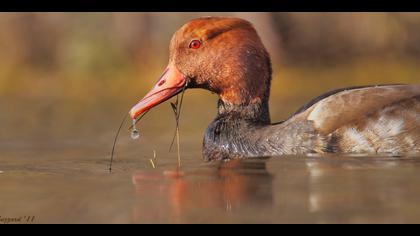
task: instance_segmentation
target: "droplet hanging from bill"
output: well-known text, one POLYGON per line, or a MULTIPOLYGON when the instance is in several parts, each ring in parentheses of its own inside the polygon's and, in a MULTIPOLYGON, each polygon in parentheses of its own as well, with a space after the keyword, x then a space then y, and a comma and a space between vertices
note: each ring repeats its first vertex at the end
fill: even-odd
POLYGON ((131 138, 134 140, 139 138, 140 136, 140 134, 136 127, 136 121, 134 118, 133 120, 131 134, 131 138))

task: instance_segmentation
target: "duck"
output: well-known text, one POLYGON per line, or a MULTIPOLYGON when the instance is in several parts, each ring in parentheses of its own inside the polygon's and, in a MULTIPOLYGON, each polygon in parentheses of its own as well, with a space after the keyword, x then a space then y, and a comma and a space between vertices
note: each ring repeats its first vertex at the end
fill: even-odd
POLYGON ((269 104, 270 88, 272 77, 271 59, 254 26, 247 20, 231 17, 201 17, 189 21, 174 33, 170 41, 168 65, 154 86, 129 112, 131 118, 136 119, 146 112, 187 89, 199 88, 207 90, 218 95, 217 116, 209 125, 204 135, 202 152, 205 161, 290 155, 347 154, 382 154, 403 155, 420 153, 420 84, 407 84, 371 85, 336 89, 325 93, 311 100, 283 121, 274 123, 270 121, 269 104))

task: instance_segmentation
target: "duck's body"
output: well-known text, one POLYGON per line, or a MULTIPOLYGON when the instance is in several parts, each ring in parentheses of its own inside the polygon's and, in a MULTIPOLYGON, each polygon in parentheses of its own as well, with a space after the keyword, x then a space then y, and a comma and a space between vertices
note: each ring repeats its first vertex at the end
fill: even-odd
POLYGON ((129 112, 133 120, 153 107, 168 99, 186 88, 203 88, 218 94, 220 98, 218 104, 218 116, 209 126, 204 137, 203 155, 206 160, 296 154, 321 153, 382 153, 403 154, 420 152, 420 85, 389 85, 358 87, 331 91, 314 99, 300 109, 288 119, 279 123, 271 124, 268 105, 271 80, 271 64, 270 59, 255 30, 250 23, 241 19, 229 18, 207 17, 190 21, 174 34, 171 42, 169 66, 152 90, 129 112))
POLYGON ((420 153, 420 85, 383 85, 368 87, 343 89, 330 92, 315 99, 304 106, 288 119, 280 123, 270 124, 269 119, 258 119, 262 117, 269 117, 268 108, 243 107, 226 109, 226 105, 219 101, 219 110, 217 118, 209 125, 204 139, 203 148, 204 157, 208 159, 222 159, 236 157, 251 157, 293 154, 324 153, 356 153, 375 154, 379 153, 398 154, 420 153))

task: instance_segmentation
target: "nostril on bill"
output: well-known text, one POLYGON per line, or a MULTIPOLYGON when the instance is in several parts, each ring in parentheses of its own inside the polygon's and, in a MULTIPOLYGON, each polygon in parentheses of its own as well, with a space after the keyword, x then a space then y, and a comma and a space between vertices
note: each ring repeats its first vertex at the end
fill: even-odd
POLYGON ((159 86, 163 85, 166 81, 167 80, 162 80, 158 83, 158 87, 159 86))

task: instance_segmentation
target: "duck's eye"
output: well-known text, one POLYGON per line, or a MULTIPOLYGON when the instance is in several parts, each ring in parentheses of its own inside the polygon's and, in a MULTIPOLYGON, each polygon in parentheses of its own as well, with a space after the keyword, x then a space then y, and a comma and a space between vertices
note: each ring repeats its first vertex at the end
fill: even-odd
POLYGON ((192 40, 189 45, 189 48, 193 49, 197 49, 200 48, 201 44, 202 43, 198 40, 192 40))

